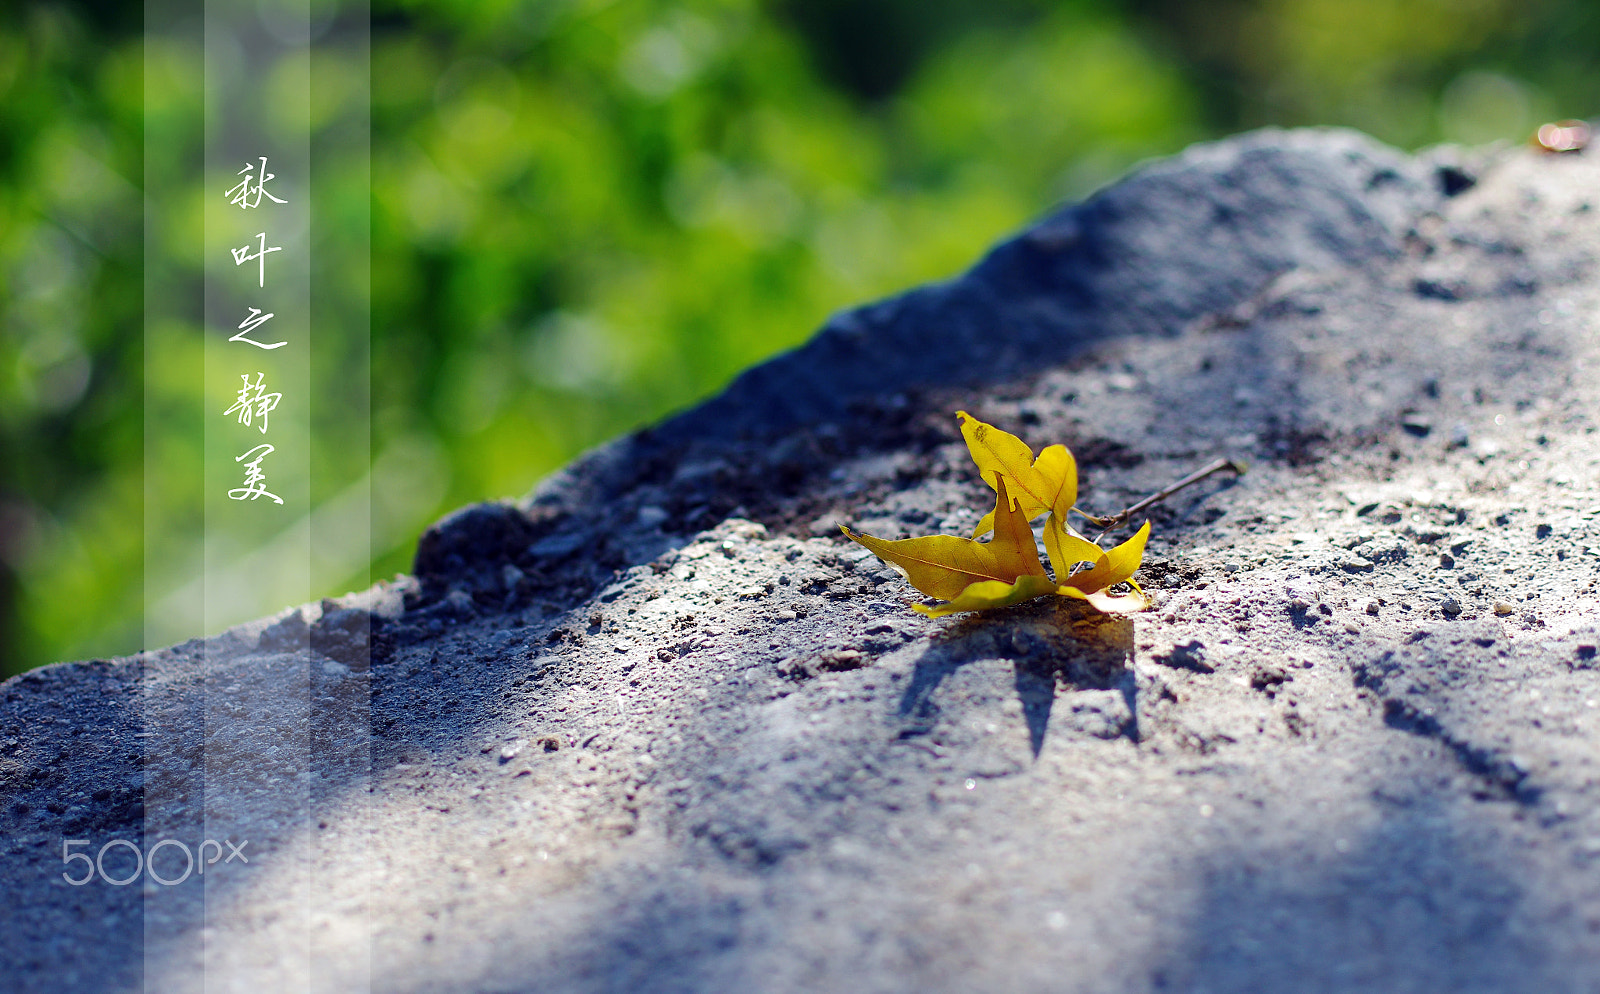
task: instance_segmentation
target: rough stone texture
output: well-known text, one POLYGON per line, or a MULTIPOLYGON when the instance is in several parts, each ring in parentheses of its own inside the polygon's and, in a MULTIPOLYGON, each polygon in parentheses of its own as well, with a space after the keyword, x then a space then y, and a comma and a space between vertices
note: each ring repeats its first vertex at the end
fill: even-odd
MULTIPOLYGON (((1348 132, 1251 133, 1155 164, 1001 245, 964 277, 840 316, 805 347, 749 372, 718 399, 583 458, 522 501, 464 508, 421 537, 415 577, 137 658, 50 666, 0 686, 0 877, 9 919, 0 972, 11 990, 67 991, 212 990, 555 991, 1580 991, 1600 987, 1600 437, 1595 436, 1600 339, 1600 162, 1515 149, 1405 156, 1348 132), (928 621, 906 609, 915 592, 831 526, 840 518, 881 536, 969 531, 985 501, 950 415, 960 406, 1039 445, 1064 440, 1081 459, 1085 507, 1114 509, 1220 455, 1253 461, 1237 484, 1208 484, 1159 508, 1143 575, 1159 606, 1123 619, 1044 601, 988 615, 928 621), (62 839, 249 840, 248 855, 174 886, 63 883, 62 839)), ((166 878, 184 865, 172 846, 158 856, 166 878)), ((131 854, 112 850, 106 867, 126 875, 131 854)))

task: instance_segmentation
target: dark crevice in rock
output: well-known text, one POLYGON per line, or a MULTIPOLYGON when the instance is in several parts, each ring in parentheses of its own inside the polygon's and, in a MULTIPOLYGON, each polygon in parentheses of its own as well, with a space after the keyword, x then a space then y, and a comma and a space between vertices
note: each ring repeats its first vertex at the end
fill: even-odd
POLYGON ((1517 758, 1502 750, 1475 742, 1455 727, 1466 719, 1456 718, 1450 697, 1439 693, 1444 688, 1469 687, 1496 669, 1504 653, 1504 636, 1496 622, 1454 623, 1449 629, 1416 631, 1404 646, 1383 650, 1353 669, 1355 686, 1371 690, 1380 697, 1383 721, 1388 727, 1439 742, 1462 768, 1484 785, 1481 797, 1511 800, 1530 807, 1538 805, 1544 792, 1517 758))

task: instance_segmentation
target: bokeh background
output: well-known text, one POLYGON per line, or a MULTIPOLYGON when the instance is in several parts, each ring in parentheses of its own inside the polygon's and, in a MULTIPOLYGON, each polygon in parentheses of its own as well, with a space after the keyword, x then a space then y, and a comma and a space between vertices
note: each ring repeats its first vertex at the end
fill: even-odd
MULTIPOLYGON (((1522 141, 1541 120, 1600 113, 1600 3, 1584 0, 373 0, 371 96, 371 434, 374 561, 328 595, 407 568, 417 533, 438 514, 468 501, 521 493, 584 449, 714 393, 742 368, 802 341, 834 311, 962 270, 991 243, 1062 201, 1080 198, 1144 158, 1259 125, 1349 124, 1406 149, 1438 142, 1522 141)), ((138 650, 143 606, 143 116, 192 112, 199 96, 171 79, 146 79, 142 3, 23 3, 0 5, 0 667, 8 674, 50 661, 138 650)))

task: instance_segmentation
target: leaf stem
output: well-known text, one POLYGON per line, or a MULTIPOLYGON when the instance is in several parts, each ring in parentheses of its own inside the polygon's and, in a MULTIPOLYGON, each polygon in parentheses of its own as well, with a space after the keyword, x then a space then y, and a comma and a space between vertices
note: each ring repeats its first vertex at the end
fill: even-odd
POLYGON ((1248 465, 1240 460, 1219 459, 1113 515, 1102 517, 1089 514, 1074 506, 1073 510, 1080 514, 1090 523, 1103 530, 1094 540, 1096 544, 1109 532, 1126 523, 1141 512, 1171 497, 1183 489, 1200 482, 1220 472, 1232 472, 1236 478, 1247 471, 1248 465))

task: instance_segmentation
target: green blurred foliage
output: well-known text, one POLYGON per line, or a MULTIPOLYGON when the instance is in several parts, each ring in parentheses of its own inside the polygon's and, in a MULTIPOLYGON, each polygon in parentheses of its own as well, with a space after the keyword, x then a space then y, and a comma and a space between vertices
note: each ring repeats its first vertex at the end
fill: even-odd
MULTIPOLYGON (((1520 140, 1542 119, 1593 114, 1600 89, 1600 8, 1586 0, 690 0, 375 0, 371 58, 373 576, 406 569, 416 533, 435 515, 467 501, 522 492, 585 448, 710 395, 744 367, 801 342, 833 311, 960 271, 997 239, 1064 199, 1078 198, 1143 158, 1257 124, 1349 124, 1407 148, 1438 141, 1520 140)), ((143 605, 142 115, 196 115, 199 97, 176 67, 146 81, 139 5, 26 4, 0 12, 0 650, 5 673, 52 660, 137 650, 143 605)), ((356 66, 333 64, 314 71, 313 120, 367 85, 356 66)), ((182 376, 161 391, 201 391, 182 376)), ((200 204, 163 208, 197 217, 200 204)))

